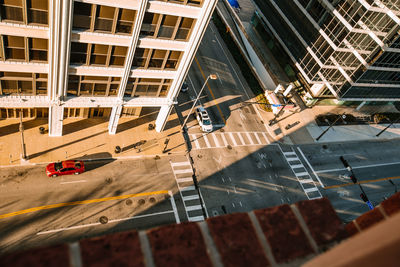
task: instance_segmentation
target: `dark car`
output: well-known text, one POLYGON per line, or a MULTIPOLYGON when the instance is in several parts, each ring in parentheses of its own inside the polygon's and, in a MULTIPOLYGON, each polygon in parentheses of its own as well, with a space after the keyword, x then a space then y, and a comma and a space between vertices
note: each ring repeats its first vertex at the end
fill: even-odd
POLYGON ((66 161, 65 161, 53 163, 48 164, 46 168, 46 175, 49 177, 55 177, 63 175, 78 174, 83 173, 85 169, 83 161, 70 160, 66 161))

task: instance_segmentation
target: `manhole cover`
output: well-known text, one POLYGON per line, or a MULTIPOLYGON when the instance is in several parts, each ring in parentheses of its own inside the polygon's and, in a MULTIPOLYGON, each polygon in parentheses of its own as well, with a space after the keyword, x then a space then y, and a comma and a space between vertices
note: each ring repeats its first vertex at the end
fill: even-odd
POLYGON ((99 219, 99 222, 102 224, 107 224, 108 220, 109 219, 105 216, 101 216, 99 219))
POLYGON ((155 203, 156 201, 157 200, 153 197, 152 197, 149 199, 150 203, 155 203))
POLYGON ((220 132, 224 132, 226 131, 222 128, 221 127, 220 132))
POLYGON ((118 191, 115 191, 114 195, 121 195, 122 191, 120 190, 116 190, 118 191))
POLYGON ((202 158, 202 155, 198 154, 200 155, 197 155, 198 158, 202 158))
POLYGON ((139 199, 138 203, 141 205, 145 204, 145 200, 143 199, 139 199))
POLYGON ((328 148, 327 145, 323 145, 322 147, 323 149, 327 149, 328 148))
POLYGON ((131 203, 133 203, 131 199, 127 199, 125 202, 127 206, 128 205, 129 206, 133 204, 131 203))
POLYGON ((106 183, 111 184, 112 182, 112 178, 108 178, 104 181, 106 181, 106 183))
POLYGON ((231 145, 227 145, 228 150, 229 149, 232 149, 232 146, 231 145))

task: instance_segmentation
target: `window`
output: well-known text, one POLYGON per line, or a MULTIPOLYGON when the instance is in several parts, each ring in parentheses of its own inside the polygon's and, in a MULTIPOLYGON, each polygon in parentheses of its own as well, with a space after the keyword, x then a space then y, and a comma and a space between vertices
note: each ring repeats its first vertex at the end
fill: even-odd
POLYGON ((158 37, 163 38, 171 39, 173 36, 174 31, 178 18, 177 16, 165 15, 164 15, 162 19, 162 20, 158 34, 158 37))
POLYGON ((112 49, 112 53, 110 65, 115 66, 123 66, 124 64, 127 51, 128 48, 127 47, 115 46, 112 49))
POLYGON ((129 78, 128 81, 127 86, 125 90, 125 97, 153 97, 166 96, 172 80, 168 79, 163 79, 165 80, 160 79, 142 78, 129 78))
POLYGON ((48 41, 47 39, 31 38, 29 38, 29 59, 30 61, 34 61, 47 62, 48 41))
POLYGON ((19 22, 23 23, 24 21, 22 0, 3 0, 1 6, 1 19, 7 21, 19 22))
POLYGON ((79 96, 81 95, 86 96, 104 96, 117 95, 120 82, 120 77, 109 77, 91 76, 87 76, 69 75, 68 82, 68 95, 72 95, 79 96))
POLYGON ((132 67, 137 67, 141 68, 145 67, 146 61, 150 50, 146 48, 136 48, 136 49, 132 65, 132 67))
POLYGON ((176 70, 177 69, 179 60, 181 56, 182 52, 178 51, 170 51, 170 53, 168 59, 166 63, 165 68, 166 69, 176 70))
POLYGON ((155 31, 158 23, 159 17, 161 15, 157 14, 146 12, 142 23, 142 27, 140 32, 140 36, 143 37, 154 37, 155 31))
POLYGON ((178 30, 175 39, 177 40, 181 40, 185 41, 189 39, 190 33, 191 30, 194 23, 194 19, 188 18, 182 18, 182 19, 178 28, 178 30))
POLYGON ((115 11, 115 7, 101 6, 97 6, 96 13, 96 19, 95 23, 94 30, 97 31, 111 32, 112 30, 113 20, 115 11))
POLYGON ((73 42, 72 41, 71 46, 70 63, 72 64, 85 65, 87 56, 88 44, 84 43, 73 42))
POLYGON ((73 24, 73 28, 76 29, 86 30, 90 29, 91 21, 91 9, 92 5, 90 4, 74 1, 74 7, 73 24))
POLYGON ((107 57, 109 46, 105 45, 96 44, 92 45, 92 49, 91 53, 90 64, 97 65, 106 65, 107 57))
POLYGON ((48 1, 46 0, 27 0, 28 19, 28 23, 38 24, 42 24, 47 25, 48 23, 48 1))
POLYGON ((118 33, 129 34, 132 32, 132 28, 135 17, 135 11, 133 10, 124 9, 120 9, 116 31, 118 33))
POLYGON ((3 36, 4 43, 5 55, 6 60, 25 60, 25 42, 24 37, 10 36, 3 36))
POLYGON ((2 95, 47 95, 47 74, 22 73, 8 72, 0 72, 1 92, 2 95))

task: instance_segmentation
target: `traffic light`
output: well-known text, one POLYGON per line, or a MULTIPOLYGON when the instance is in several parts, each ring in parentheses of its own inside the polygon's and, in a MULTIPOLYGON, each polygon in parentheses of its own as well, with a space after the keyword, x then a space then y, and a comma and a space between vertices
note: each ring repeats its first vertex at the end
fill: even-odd
POLYGON ((340 156, 340 159, 345 167, 347 168, 349 165, 347 161, 342 157, 344 156, 340 156))
POLYGON ((363 193, 360 194, 361 199, 365 202, 368 202, 368 200, 367 196, 363 193))
POLYGON ((353 170, 352 169, 350 165, 348 163, 343 157, 344 156, 340 156, 340 160, 341 160, 345 168, 349 171, 353 170))
POLYGON ((354 184, 357 183, 357 179, 353 174, 349 176, 351 177, 350 178, 354 184))

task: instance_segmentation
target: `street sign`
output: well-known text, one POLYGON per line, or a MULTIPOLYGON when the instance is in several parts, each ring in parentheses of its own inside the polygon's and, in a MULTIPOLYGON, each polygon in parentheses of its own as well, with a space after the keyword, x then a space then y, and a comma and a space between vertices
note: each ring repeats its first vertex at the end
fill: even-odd
POLYGON ((272 107, 279 107, 283 105, 280 104, 272 104, 272 107))
POLYGON ((374 209, 374 208, 371 202, 369 200, 366 202, 370 210, 374 209))

